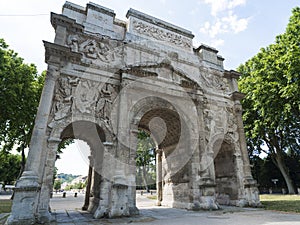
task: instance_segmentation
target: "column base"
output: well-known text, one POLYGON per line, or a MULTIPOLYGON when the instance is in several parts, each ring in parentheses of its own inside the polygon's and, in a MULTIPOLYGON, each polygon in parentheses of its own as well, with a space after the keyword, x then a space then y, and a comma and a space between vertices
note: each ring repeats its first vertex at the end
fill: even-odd
POLYGON ((258 184, 257 184, 256 180, 252 179, 247 179, 246 178, 244 187, 245 189, 245 197, 246 205, 252 207, 262 207, 262 204, 260 203, 259 196, 258 184))
POLYGON ((202 180, 200 187, 200 193, 201 195, 199 199, 199 207, 200 209, 209 210, 216 210, 220 209, 220 207, 216 200, 215 194, 215 190, 216 186, 214 182, 211 179, 207 178, 202 180))
POLYGON ((137 207, 129 207, 129 212, 130 216, 132 216, 139 215, 139 211, 137 207))
POLYGON ((17 181, 16 186, 14 189, 14 196, 11 215, 8 218, 6 222, 7 225, 35 224, 37 219, 40 215, 37 213, 37 209, 38 195, 40 191, 40 187, 38 183, 38 177, 31 171, 24 171, 21 178, 17 181))

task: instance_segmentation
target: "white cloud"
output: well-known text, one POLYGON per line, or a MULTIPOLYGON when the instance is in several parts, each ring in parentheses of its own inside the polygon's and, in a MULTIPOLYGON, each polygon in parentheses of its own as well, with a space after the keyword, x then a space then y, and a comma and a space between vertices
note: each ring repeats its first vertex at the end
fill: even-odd
POLYGON ((210 4, 211 8, 211 15, 216 16, 219 14, 217 13, 223 12, 228 10, 233 9, 238 6, 244 5, 246 4, 246 0, 203 0, 204 3, 209 4, 210 4))
POLYGON ((226 10, 226 9, 228 5, 228 0, 204 0, 204 3, 212 5, 211 6, 211 13, 214 17, 215 16, 220 12, 226 10))
POLYGON ((215 45, 222 45, 224 41, 221 41, 221 39, 215 39, 218 35, 231 32, 236 34, 247 29, 249 18, 240 18, 234 13, 234 9, 238 6, 245 5, 247 0, 203 0, 201 1, 211 6, 211 14, 213 17, 213 22, 208 21, 204 23, 203 27, 201 27, 200 32, 207 34, 211 38, 212 38, 215 45))
POLYGON ((224 40, 222 39, 213 39, 210 44, 212 46, 215 48, 217 48, 223 45, 224 44, 224 40))
POLYGON ((231 9, 232 9, 238 6, 245 5, 246 4, 246 0, 231 0, 233 1, 229 1, 228 8, 231 9))
POLYGON ((237 15, 236 15, 232 13, 234 12, 230 11, 227 17, 224 17, 221 19, 223 23, 228 24, 233 32, 236 33, 238 33, 247 29, 249 18, 244 18, 238 19, 237 15))
POLYGON ((220 18, 216 18, 214 23, 213 24, 208 21, 205 22, 203 27, 201 29, 200 27, 200 32, 207 34, 212 38, 215 38, 217 35, 227 33, 229 32, 238 33, 247 29, 249 18, 239 18, 231 11, 225 16, 220 18))

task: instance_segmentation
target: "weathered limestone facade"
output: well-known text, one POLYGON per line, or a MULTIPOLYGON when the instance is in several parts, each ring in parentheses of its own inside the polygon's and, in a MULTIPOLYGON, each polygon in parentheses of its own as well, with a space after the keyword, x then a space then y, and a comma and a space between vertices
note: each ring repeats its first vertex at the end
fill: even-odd
POLYGON ((242 111, 240 100, 244 97, 237 89, 238 72, 224 70, 222 58, 216 49, 204 45, 194 48, 192 42, 193 34, 186 30, 132 9, 128 10, 126 22, 117 20, 113 11, 104 7, 91 3, 83 7, 66 2, 61 15, 51 13, 51 21, 56 33, 54 43, 44 42, 48 66, 48 70, 38 112, 25 171, 16 186, 12 212, 7 224, 48 223, 51 219, 49 208, 50 195, 57 149, 60 142, 69 138, 85 140, 91 148, 90 165, 91 191, 94 197, 85 201, 84 208, 92 212, 95 218, 108 217, 130 216, 138 213, 135 198, 135 185, 136 167, 135 163, 137 136, 138 129, 143 129, 151 134, 157 145, 156 155, 158 200, 157 205, 191 209, 218 209, 220 204, 243 206, 259 206, 257 186, 251 175, 241 115, 242 111))

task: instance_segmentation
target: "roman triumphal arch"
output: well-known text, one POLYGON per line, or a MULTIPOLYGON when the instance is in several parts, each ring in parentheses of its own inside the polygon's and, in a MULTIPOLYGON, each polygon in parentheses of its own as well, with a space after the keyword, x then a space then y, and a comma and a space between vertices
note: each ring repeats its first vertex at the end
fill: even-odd
POLYGON ((69 138, 76 138, 86 141, 91 148, 90 163, 90 190, 94 193, 92 198, 87 197, 83 208, 93 214, 95 218, 127 216, 137 214, 135 186, 136 168, 135 161, 138 129, 142 129, 150 133, 156 144, 157 204, 186 209, 218 209, 220 204, 243 206, 259 206, 257 186, 251 175, 241 115, 242 111, 240 101, 244 96, 237 90, 237 80, 239 76, 238 72, 223 70, 223 59, 214 48, 204 45, 195 48, 192 44, 193 34, 189 31, 132 9, 128 10, 126 22, 116 19, 114 11, 89 2, 85 8, 66 1, 61 14, 51 13, 51 21, 56 33, 54 43, 44 42, 46 52, 45 57, 48 68, 43 91, 38 111, 25 170, 16 185, 12 211, 7 224, 48 223, 51 217, 51 211, 49 204, 53 181, 53 172, 58 146, 61 142, 69 138))

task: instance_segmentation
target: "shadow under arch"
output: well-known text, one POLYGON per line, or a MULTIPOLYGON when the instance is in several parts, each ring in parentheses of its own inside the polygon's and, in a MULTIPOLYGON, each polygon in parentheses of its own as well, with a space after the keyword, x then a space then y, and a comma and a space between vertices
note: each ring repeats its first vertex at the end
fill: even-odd
POLYGON ((216 201, 221 205, 239 205, 237 204, 239 197, 239 188, 241 188, 243 184, 240 183, 238 167, 237 154, 235 145, 233 141, 229 138, 228 140, 224 139, 218 141, 219 150, 215 152, 214 157, 215 182, 216 186, 216 201))

